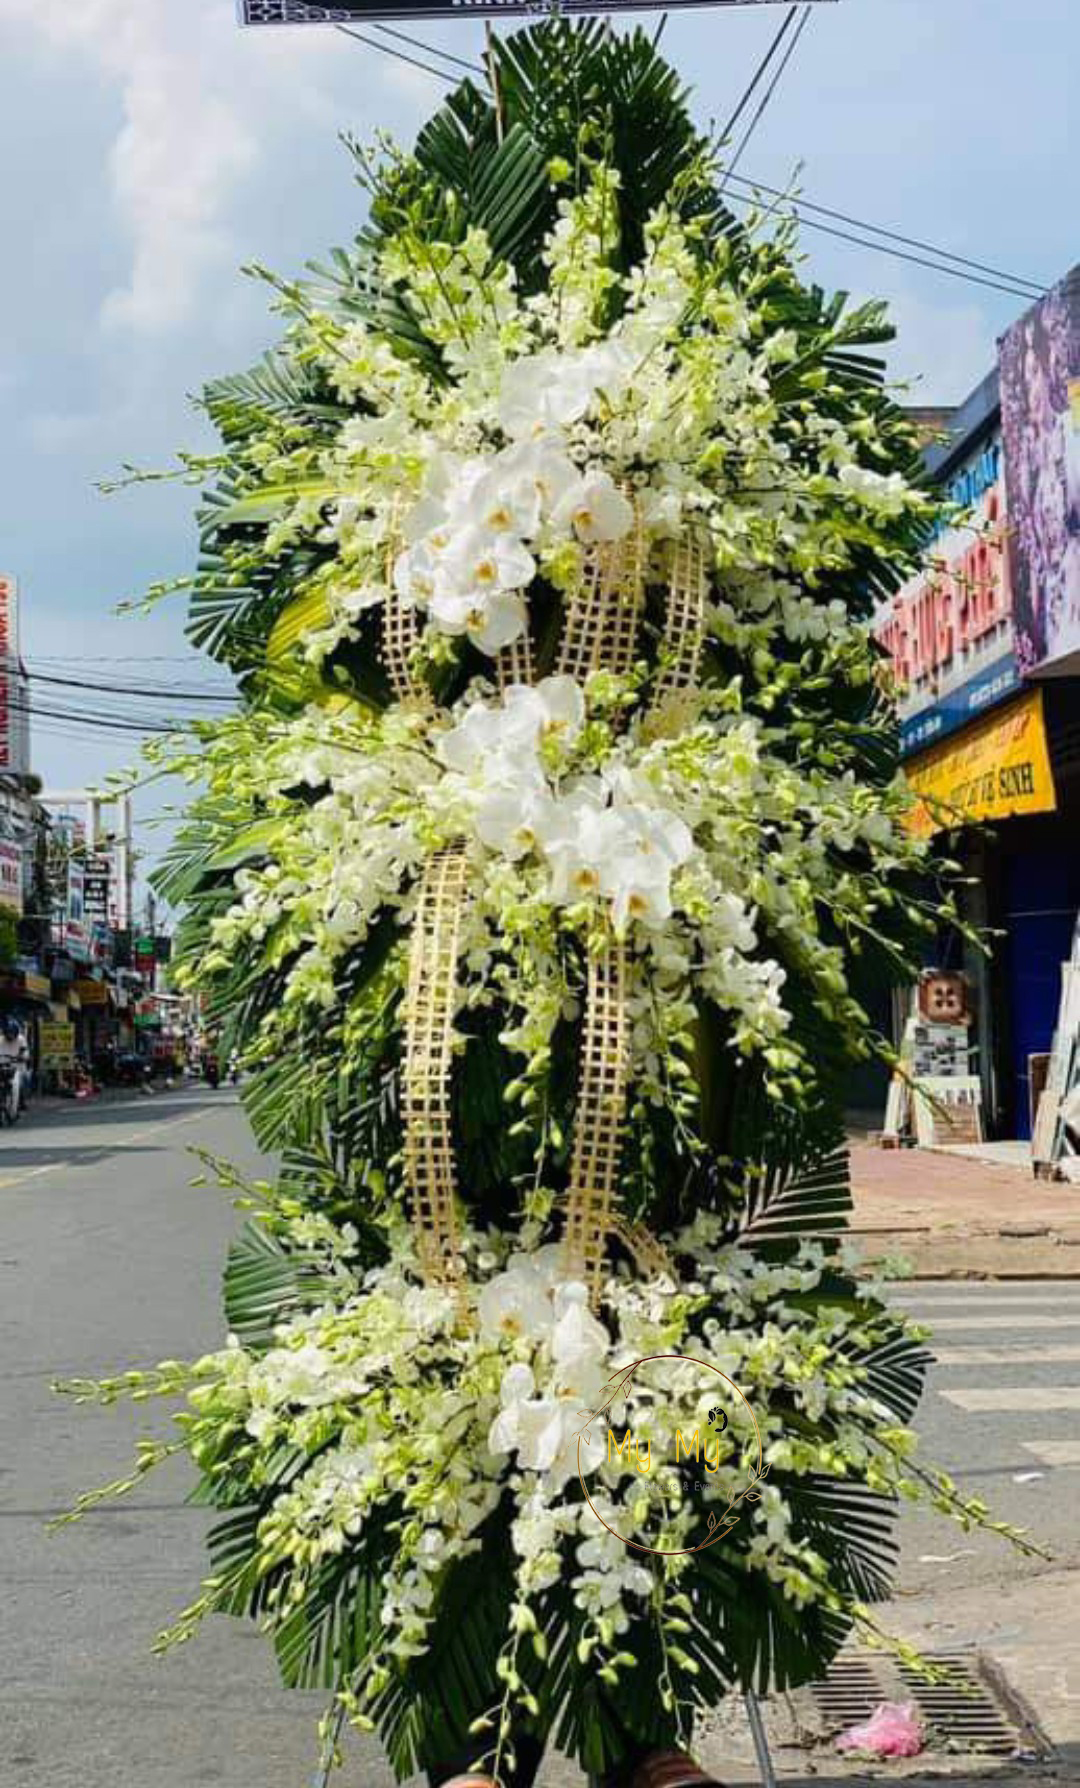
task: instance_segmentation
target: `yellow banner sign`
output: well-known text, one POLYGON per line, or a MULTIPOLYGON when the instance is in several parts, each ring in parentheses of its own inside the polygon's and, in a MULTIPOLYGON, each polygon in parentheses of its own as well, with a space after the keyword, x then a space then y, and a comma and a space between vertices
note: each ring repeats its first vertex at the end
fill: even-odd
POLYGON ((998 820, 1012 816, 1055 811, 1057 803, 1045 728, 1042 690, 1032 690, 967 728, 955 739, 915 757, 905 768, 910 786, 922 798, 908 821, 912 830, 922 835, 971 822, 998 820))
POLYGON ((107 1003, 107 987, 105 983, 88 979, 79 978, 75 981, 74 986, 82 1007, 94 1005, 103 1005, 107 1003))
POLYGON ((72 1023, 42 1022, 40 1026, 40 1063, 43 1068, 57 1068, 71 1065, 74 1059, 75 1043, 75 1027, 72 1023))

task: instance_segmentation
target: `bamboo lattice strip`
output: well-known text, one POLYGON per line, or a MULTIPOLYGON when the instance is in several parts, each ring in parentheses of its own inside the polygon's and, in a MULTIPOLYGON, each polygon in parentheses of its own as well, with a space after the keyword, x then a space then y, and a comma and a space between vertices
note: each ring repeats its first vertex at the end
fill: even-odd
POLYGON ((498 652, 495 661, 496 682, 501 693, 514 684, 533 684, 534 670, 530 635, 526 632, 498 652))
POLYGON ((411 659, 420 637, 415 609, 405 605, 394 591, 390 591, 382 609, 382 658, 395 698, 400 701, 418 701, 427 707, 433 704, 426 684, 416 677, 411 667, 411 659))
POLYGON ((631 1223, 616 1215, 609 1220, 609 1232, 620 1240, 631 1255, 639 1271, 645 1276, 675 1278, 675 1272, 671 1259, 663 1245, 643 1223, 631 1223))
POLYGON ((405 1014, 404 1119, 404 1158, 406 1183, 411 1197, 417 1247, 423 1277, 428 1284, 458 1286, 459 1278, 455 1201, 457 1187, 452 1135, 451 1078, 454 1004, 460 919, 466 879, 466 860, 462 848, 454 846, 435 854, 425 866, 411 940, 405 1014))
POLYGON ((635 524, 622 540, 597 544, 590 551, 585 574, 568 605, 556 669, 582 683, 595 670, 626 673, 634 663, 639 623, 643 603, 646 565, 646 538, 639 505, 635 503, 635 524))
POLYGON ((387 596, 382 608, 381 627, 381 656, 396 700, 419 702, 426 707, 434 705, 427 685, 417 678, 412 669, 412 657, 420 639, 416 611, 402 600, 394 586, 394 565, 402 543, 398 532, 399 506, 395 504, 385 548, 385 576, 387 596))
POLYGON ((668 586, 661 649, 661 667, 656 681, 653 705, 657 706, 672 694, 690 692, 697 687, 703 646, 707 584, 705 551, 700 533, 687 529, 676 543, 668 586))
POLYGON ((624 941, 609 938, 602 951, 589 957, 578 1096, 572 1153, 564 1257, 565 1277, 585 1281, 594 1304, 599 1293, 606 1239, 616 1202, 629 1081, 630 1023, 627 1007, 628 958, 624 941))

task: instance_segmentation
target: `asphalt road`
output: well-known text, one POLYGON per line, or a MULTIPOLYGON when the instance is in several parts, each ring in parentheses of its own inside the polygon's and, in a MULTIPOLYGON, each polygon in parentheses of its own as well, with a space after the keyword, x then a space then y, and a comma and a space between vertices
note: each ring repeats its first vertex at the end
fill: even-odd
MULTIPOLYGON (((198 1168, 188 1150, 195 1142, 252 1168, 257 1165, 234 1094, 193 1090, 39 1114, 0 1136, 0 1579, 6 1591, 0 1629, 0 1783, 5 1788, 189 1788, 201 1782, 240 1788, 301 1788, 313 1779, 316 1701, 281 1691, 267 1642, 246 1623, 214 1620, 194 1643, 160 1661, 149 1655, 153 1639, 190 1597, 206 1566, 202 1540, 210 1516, 185 1504, 191 1476, 178 1460, 154 1475, 137 1493, 49 1536, 44 1524, 80 1492, 125 1472, 137 1433, 166 1431, 161 1409, 80 1409, 48 1388, 57 1375, 94 1375, 212 1348, 219 1340, 218 1270, 235 1216, 222 1192, 190 1184, 198 1168)), ((1006 1519, 1027 1525, 1054 1550, 1056 1569, 1076 1560, 1080 1487, 1080 1283, 1048 1285, 903 1285, 896 1297, 936 1326, 941 1359, 922 1413, 923 1454, 950 1469, 1006 1519)), ((968 1537, 922 1514, 905 1518, 903 1590, 912 1597, 967 1595, 977 1624, 984 1598, 1030 1579, 1033 1568, 990 1539, 968 1537)), ((388 1788, 392 1778, 371 1745, 353 1749, 342 1787, 388 1788)), ((578 1780, 560 1769, 544 1777, 552 1788, 578 1780)))
MULTIPOLYGON (((187 1150, 195 1142, 252 1167, 256 1164, 233 1094, 189 1091, 46 1113, 0 1135, 0 1346, 4 1367, 0 1477, 0 1577, 5 1593, 0 1629, 0 1783, 11 1788, 189 1788, 202 1783, 238 1788, 301 1788, 312 1779, 318 1702, 287 1694, 279 1687, 268 1642, 248 1623, 214 1619, 195 1642, 159 1660, 150 1655, 153 1639, 191 1598, 206 1568, 202 1537, 212 1516, 184 1505, 192 1477, 183 1461, 170 1461, 136 1493, 50 1535, 43 1524, 83 1490, 115 1479, 128 1469, 136 1434, 166 1431, 168 1418, 155 1406, 102 1410, 76 1406, 48 1388, 56 1375, 93 1375, 203 1351, 219 1342, 218 1270, 235 1217, 224 1194, 189 1184, 199 1168, 187 1150)), ((387 1788, 393 1778, 367 1746, 351 1781, 387 1788)))

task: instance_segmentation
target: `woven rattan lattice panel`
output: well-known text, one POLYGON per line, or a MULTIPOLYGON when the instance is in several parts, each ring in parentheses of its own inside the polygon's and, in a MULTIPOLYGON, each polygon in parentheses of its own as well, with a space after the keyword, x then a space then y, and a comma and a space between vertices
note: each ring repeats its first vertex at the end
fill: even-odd
POLYGON ((672 696, 692 691, 698 686, 704 638, 705 607, 707 591, 706 557, 703 540, 696 530, 686 530, 674 547, 668 584, 663 631, 660 647, 660 665, 654 688, 653 705, 658 706, 672 696))
POLYGON ((644 592, 647 555, 646 539, 639 506, 635 503, 635 525, 623 539, 599 544, 590 550, 583 579, 569 600, 556 669, 583 684, 591 673, 602 669, 625 674, 634 663, 644 592))
POLYGON ((625 942, 611 937, 589 960, 564 1252, 565 1277, 584 1280, 595 1303, 601 1280, 606 1238, 612 1223, 617 1195, 629 1081, 630 1023, 627 1005, 628 961, 625 942))
POLYGON ((424 868, 411 942, 405 1012, 404 1121, 404 1158, 406 1182, 410 1193, 421 1270, 427 1283, 458 1286, 459 1275, 455 1206, 457 1186, 452 1137, 451 1074, 459 928, 466 883, 467 860, 461 847, 451 847, 434 855, 424 868))

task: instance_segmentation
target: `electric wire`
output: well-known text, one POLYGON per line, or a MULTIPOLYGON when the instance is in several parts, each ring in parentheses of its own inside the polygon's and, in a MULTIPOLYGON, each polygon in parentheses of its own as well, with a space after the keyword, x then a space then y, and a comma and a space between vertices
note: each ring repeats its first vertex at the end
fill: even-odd
POLYGON ((764 56, 759 62, 737 105, 720 134, 720 142, 726 142, 730 138, 734 129, 769 67, 798 11, 797 5, 792 5, 777 31, 764 56))
MULTIPOLYGON (((805 4, 802 9, 801 16, 785 49, 777 69, 742 137, 721 183, 719 191, 723 192, 728 175, 735 172, 747 147, 768 107, 808 25, 813 9, 812 4, 805 4)), ((791 21, 789 13, 786 23, 791 21)))
POLYGON ((189 700, 202 704, 206 703, 235 705, 239 698, 235 693, 201 691, 179 688, 171 689, 129 684, 90 681, 76 678, 59 676, 28 670, 26 674, 28 681, 90 691, 103 695, 131 695, 146 699, 163 700, 189 700))
POLYGON ((343 24, 336 24, 335 29, 348 37, 418 68, 452 85, 459 85, 457 77, 436 66, 409 55, 343 24))
POLYGON ((1044 296, 1048 288, 1044 285, 1003 269, 942 248, 937 245, 870 222, 810 200, 799 194, 789 195, 782 190, 763 182, 729 171, 728 176, 738 184, 783 200, 789 198, 794 206, 883 237, 911 248, 922 250, 940 258, 1005 281, 1015 287, 1028 287, 1035 296, 1044 296))
POLYGON ((428 42, 417 39, 386 24, 371 21, 372 28, 383 34, 394 37, 401 41, 458 66, 472 73, 484 76, 485 71, 479 64, 469 61, 428 42))
MULTIPOLYGON (((970 284, 1002 292, 1032 303, 1034 295, 1023 287, 989 279, 981 275, 894 247, 886 242, 878 242, 807 216, 799 208, 799 200, 792 198, 790 208, 802 226, 907 263, 922 266, 936 272, 970 284)), ((752 208, 756 201, 748 194, 730 191, 724 197, 752 208)))

